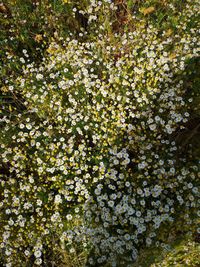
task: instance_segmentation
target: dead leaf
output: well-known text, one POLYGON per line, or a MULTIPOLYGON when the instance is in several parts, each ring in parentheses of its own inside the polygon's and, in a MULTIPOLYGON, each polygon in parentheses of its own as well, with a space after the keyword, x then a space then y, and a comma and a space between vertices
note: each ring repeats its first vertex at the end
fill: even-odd
POLYGON ((155 7, 151 6, 152 7, 145 8, 140 11, 145 15, 145 16, 154 12, 155 11, 155 7))
POLYGON ((0 3, 0 13, 7 13, 7 10, 3 3, 0 3))
POLYGON ((176 58, 176 54, 175 53, 171 53, 169 56, 170 59, 172 59, 176 58))
POLYGON ((173 30, 172 29, 168 29, 166 32, 166 36, 170 36, 173 32, 173 30))
POLYGON ((4 87, 1 87, 1 91, 4 92, 8 92, 9 91, 7 87, 6 86, 2 86, 4 87))
POLYGON ((57 50, 55 47, 51 46, 48 48, 47 47, 47 52, 50 54, 54 54, 57 50))
POLYGON ((34 39, 35 41, 39 43, 43 38, 41 34, 37 34, 34 39))
POLYGON ((12 112, 12 110, 13 110, 11 105, 9 105, 9 111, 12 112))

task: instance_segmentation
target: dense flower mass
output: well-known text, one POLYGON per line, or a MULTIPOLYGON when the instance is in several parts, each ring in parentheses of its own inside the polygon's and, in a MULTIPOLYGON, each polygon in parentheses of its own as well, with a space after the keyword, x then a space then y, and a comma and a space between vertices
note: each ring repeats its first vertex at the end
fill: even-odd
MULTIPOLYGON (((177 15, 179 20, 172 38, 170 30, 159 32, 152 22, 137 21, 137 17, 132 15, 138 25, 130 31, 109 36, 107 22, 96 28, 96 33, 92 40, 88 38, 88 32, 83 28, 77 39, 72 34, 65 40, 61 38, 59 42, 53 41, 48 48, 42 62, 32 62, 25 48, 21 58, 22 74, 15 80, 11 78, 5 81, 4 91, 17 99, 17 104, 10 113, 1 117, 2 132, 0 149, 1 153, 1 220, 2 224, 0 244, 5 266, 36 266, 44 266, 47 251, 56 248, 67 249, 73 254, 77 247, 88 252, 87 266, 128 266, 135 261, 141 248, 155 244, 165 246, 160 239, 162 229, 169 226, 173 228, 177 220, 184 220, 184 224, 189 226, 196 221, 199 194, 198 181, 200 174, 198 159, 190 157, 191 145, 185 154, 179 152, 179 146, 173 137, 177 132, 185 129, 191 115, 189 109, 193 98, 185 99, 187 89, 184 83, 187 67, 191 61, 200 56, 199 39, 200 31, 196 24, 190 25, 191 20, 199 11, 198 1, 187 1, 185 9, 177 15)), ((89 27, 94 28, 101 16, 102 9, 108 16, 114 16, 118 6, 112 1, 98 1, 92 0, 85 10, 79 10, 80 14, 87 14, 89 27)), ((11 62, 16 60, 13 55, 7 55, 11 62)), ((172 3, 170 9, 175 9, 172 3)))

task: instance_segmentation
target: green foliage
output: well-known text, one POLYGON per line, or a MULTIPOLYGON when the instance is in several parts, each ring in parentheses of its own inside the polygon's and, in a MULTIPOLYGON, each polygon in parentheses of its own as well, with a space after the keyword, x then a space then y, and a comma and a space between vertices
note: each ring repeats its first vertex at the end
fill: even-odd
POLYGON ((176 245, 170 253, 167 253, 167 254, 161 262, 152 265, 150 266, 155 267, 182 266, 186 266, 195 267, 199 266, 200 262, 200 257, 199 259, 200 251, 200 246, 199 244, 189 240, 183 240, 180 244, 176 245))

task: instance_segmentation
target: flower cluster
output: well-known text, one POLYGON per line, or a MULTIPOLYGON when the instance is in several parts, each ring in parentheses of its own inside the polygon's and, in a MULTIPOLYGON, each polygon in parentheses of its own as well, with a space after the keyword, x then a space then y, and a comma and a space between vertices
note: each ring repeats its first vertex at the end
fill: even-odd
MULTIPOLYGON (((199 29, 193 26, 186 32, 191 17, 198 13, 200 6, 194 2, 192 8, 184 10, 185 19, 180 21, 173 38, 166 32, 161 33, 151 24, 146 25, 142 23, 135 29, 124 34, 116 33, 111 37, 103 35, 104 26, 98 30, 92 41, 88 41, 87 31, 83 40, 76 39, 72 35, 59 43, 52 42, 40 64, 31 62, 26 50, 23 50, 24 55, 21 59, 23 74, 15 80, 6 81, 5 89, 20 102, 11 113, 1 118, 2 130, 0 150, 1 154, 1 218, 2 224, 0 244, 6 267, 31 263, 41 266, 45 260, 45 253, 55 245, 51 240, 56 240, 58 246, 74 252, 74 244, 82 243, 84 249, 91 250, 87 263, 88 266, 103 266, 108 263, 112 266, 126 266, 137 258, 140 248, 155 243, 159 244, 159 235, 162 228, 167 224, 173 225, 179 217, 190 225, 198 203, 198 188, 197 179, 200 175, 198 161, 188 159, 185 154, 177 157, 178 146, 172 137, 179 127, 183 129, 190 117, 188 107, 193 98, 185 99, 186 90, 182 78, 185 74, 185 70, 189 61, 199 56, 199 29)), ((91 1, 89 10, 82 11, 89 15, 89 24, 99 19, 97 15, 103 7, 112 14, 117 8, 112 1, 91 1)))

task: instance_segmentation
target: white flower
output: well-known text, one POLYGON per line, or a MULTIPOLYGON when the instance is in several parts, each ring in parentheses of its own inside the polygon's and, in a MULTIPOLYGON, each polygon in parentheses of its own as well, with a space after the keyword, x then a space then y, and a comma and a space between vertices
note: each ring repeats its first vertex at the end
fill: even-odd
POLYGON ((41 265, 42 263, 42 259, 41 258, 37 258, 35 261, 36 266, 37 265, 41 265))
POLYGON ((66 215, 66 217, 68 221, 72 220, 72 218, 73 218, 71 214, 67 214, 69 215, 66 215))
POLYGON ((27 257, 28 256, 30 255, 30 251, 29 250, 25 250, 24 253, 27 257))
POLYGON ((110 200, 109 202, 108 200, 108 205, 111 207, 115 206, 114 205, 114 201, 110 200))
POLYGON ((37 74, 36 77, 37 80, 39 80, 43 79, 43 75, 41 74, 37 74))
POLYGON ((150 130, 154 131, 156 128, 156 124, 153 124, 149 125, 150 130))
POLYGON ((59 204, 62 203, 62 199, 60 195, 59 194, 55 196, 55 201, 54 199, 55 204, 59 204))
POLYGON ((36 258, 40 258, 42 254, 40 250, 36 250, 34 253, 34 255, 36 258))

